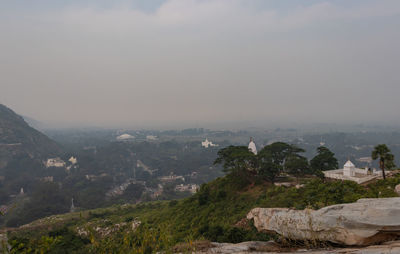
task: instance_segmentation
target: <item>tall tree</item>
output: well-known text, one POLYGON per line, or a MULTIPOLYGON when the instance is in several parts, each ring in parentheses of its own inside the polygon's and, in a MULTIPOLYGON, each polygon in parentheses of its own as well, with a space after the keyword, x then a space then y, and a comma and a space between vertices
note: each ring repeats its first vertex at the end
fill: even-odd
POLYGON ((282 142, 276 142, 271 144, 264 147, 260 152, 261 153, 265 152, 271 155, 274 163, 282 166, 282 169, 285 163, 285 161, 289 156, 300 153, 305 152, 305 150, 294 145, 289 144, 282 142))
POLYGON ((223 168, 224 168, 224 172, 230 173, 233 175, 241 175, 246 174, 249 172, 255 172, 257 163, 256 156, 251 152, 249 150, 246 146, 229 146, 218 151, 218 156, 214 163, 215 164, 222 164, 223 168))
POLYGON ((303 176, 309 172, 309 164, 307 158, 304 157, 296 154, 295 154, 288 156, 288 157, 285 161, 285 168, 286 172, 294 176, 298 179, 298 177, 303 176))
POLYGON ((258 174, 262 177, 267 179, 272 182, 273 182, 279 174, 283 171, 292 171, 287 173, 292 173, 296 171, 296 173, 303 172, 307 168, 305 164, 309 165, 307 159, 298 154, 306 151, 296 146, 282 142, 276 142, 262 148, 257 156, 259 164, 259 169, 258 174), (289 165, 290 169, 285 168, 289 165))
POLYGON ((333 152, 330 151, 327 147, 321 146, 317 148, 317 154, 310 162, 311 169, 315 172, 322 171, 338 169, 339 165, 338 166, 338 161, 335 157, 333 152))
POLYGON ((386 179, 385 170, 385 168, 390 169, 394 167, 395 167, 394 160, 394 155, 389 152, 391 152, 389 148, 384 144, 380 144, 376 146, 375 147, 371 154, 372 159, 375 160, 379 158, 379 167, 381 168, 382 172, 383 179, 386 179))
POLYGON ((279 164, 275 163, 275 161, 270 151, 266 150, 261 150, 259 154, 258 152, 257 158, 258 162, 258 169, 257 174, 262 178, 264 178, 273 183, 274 182, 276 178, 282 170, 282 166, 279 164))

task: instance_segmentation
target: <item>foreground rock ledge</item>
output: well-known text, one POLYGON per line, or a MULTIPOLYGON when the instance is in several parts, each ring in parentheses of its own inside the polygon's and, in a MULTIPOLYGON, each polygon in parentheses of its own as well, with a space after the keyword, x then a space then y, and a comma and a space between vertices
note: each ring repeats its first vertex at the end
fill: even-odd
POLYGON ((267 254, 292 254, 296 253, 298 254, 302 253, 315 254, 393 254, 400 253, 400 241, 395 242, 390 242, 379 245, 364 247, 360 247, 329 249, 321 249, 317 250, 305 249, 301 249, 290 251, 286 251, 283 249, 276 250, 274 242, 245 242, 237 244, 231 244, 211 243, 211 247, 208 249, 192 252, 198 254, 233 254, 231 253, 240 254, 250 253, 259 254, 263 253, 267 254))
POLYGON ((250 211, 247 216, 248 219, 253 219, 255 227, 260 231, 273 231, 287 238, 295 240, 326 241, 346 245, 367 245, 389 241, 400 237, 400 198, 382 198, 380 199, 360 199, 355 203, 335 205, 316 210, 307 209, 305 210, 296 210, 285 208, 255 208, 250 211))

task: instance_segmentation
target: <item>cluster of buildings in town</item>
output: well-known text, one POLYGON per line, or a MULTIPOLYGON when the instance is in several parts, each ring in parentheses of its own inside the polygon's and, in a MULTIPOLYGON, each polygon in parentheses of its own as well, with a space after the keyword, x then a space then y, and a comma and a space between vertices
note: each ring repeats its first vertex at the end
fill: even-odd
MULTIPOLYGON (((156 198, 162 194, 164 185, 170 183, 177 183, 175 187, 175 192, 186 192, 195 193, 199 190, 199 185, 191 183, 185 183, 185 177, 181 175, 176 175, 172 173, 169 175, 158 177, 160 183, 157 188, 146 188, 145 182, 136 181, 135 177, 128 179, 120 185, 116 186, 107 192, 107 196, 110 197, 122 195, 130 184, 142 184, 145 188, 147 193, 151 194, 151 198, 156 198)), ((330 170, 323 172, 325 177, 328 178, 340 180, 349 180, 361 184, 383 176, 380 170, 372 169, 368 167, 364 168, 357 168, 349 159, 341 169, 330 170)), ((72 157, 66 162, 58 157, 56 158, 49 158, 44 163, 47 168, 53 167, 64 168, 68 171, 72 167, 76 166, 78 162, 77 158, 72 157)), ((152 176, 155 170, 152 170, 141 161, 138 159, 135 166, 149 172, 152 176)), ((253 153, 257 155, 257 147, 253 138, 251 138, 247 148, 253 153)), ((117 141, 126 141, 133 140, 135 137, 129 134, 123 134, 117 137, 117 141)), ((201 144, 203 148, 216 147, 219 146, 206 138, 201 144)), ((85 175, 86 179, 90 181, 94 181, 107 175, 106 173, 101 175, 85 175)), ((369 164, 371 163, 371 158, 369 157, 358 158, 358 162, 365 162, 369 164)), ((40 180, 51 182, 53 181, 53 177, 45 177, 40 180)), ((158 137, 150 135, 146 137, 149 140, 156 140, 158 137)), ((190 179, 195 172, 191 175, 188 175, 190 179)))
MULTIPOLYGON (((185 182, 185 177, 181 175, 176 175, 172 173, 170 175, 158 177, 160 183, 157 188, 147 188, 145 182, 141 181, 138 181, 134 178, 129 178, 124 182, 116 186, 109 190, 106 194, 107 197, 115 197, 123 194, 130 184, 142 184, 145 188, 145 192, 149 193, 152 198, 156 198, 163 193, 163 185, 168 183, 172 183, 178 181, 185 182)), ((43 162, 46 168, 64 168, 68 172, 72 167, 76 167, 78 162, 77 158, 71 156, 67 162, 58 157, 55 158, 50 158, 43 162)), ((199 185, 190 183, 186 184, 176 184, 175 191, 180 192, 186 192, 195 193, 199 189, 199 185)), ((148 172, 152 175, 156 170, 152 170, 141 161, 137 159, 136 167, 148 172)), ((95 181, 99 179, 108 175, 109 174, 103 173, 104 174, 97 175, 89 174, 85 175, 86 180, 91 181, 95 181)), ((44 182, 54 182, 54 176, 48 176, 46 177, 42 177, 40 180, 44 182)), ((119 136, 119 140, 129 140, 134 137, 128 134, 124 134, 119 136)), ((157 137, 155 136, 150 136, 149 139, 154 141, 157 137)), ((197 174, 194 171, 190 176, 197 174)))
POLYGON ((61 168, 65 167, 68 171, 69 170, 78 163, 77 158, 71 156, 68 161, 70 163, 68 163, 69 165, 67 167, 67 163, 60 158, 59 157, 46 159, 48 160, 44 162, 46 168, 54 167, 61 168))
POLYGON ((175 187, 175 191, 183 192, 187 191, 192 193, 196 193, 199 189, 199 185, 195 184, 189 184, 183 185, 185 184, 180 184, 175 187))

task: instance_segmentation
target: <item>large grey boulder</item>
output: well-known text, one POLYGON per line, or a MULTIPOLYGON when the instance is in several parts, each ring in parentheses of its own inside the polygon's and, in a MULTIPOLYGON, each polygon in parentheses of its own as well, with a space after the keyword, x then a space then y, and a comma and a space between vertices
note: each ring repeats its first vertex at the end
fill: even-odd
MULTIPOLYGON (((210 247, 206 249, 190 252, 196 254, 246 254, 250 253, 257 254, 294 254, 292 253, 303 254, 305 253, 310 254, 396 254, 400 253, 400 241, 388 242, 383 244, 365 247, 336 248, 316 249, 291 249, 279 248, 276 243, 269 241, 271 242, 244 242, 236 244, 220 243, 210 243, 210 247)), ((186 252, 179 252, 182 253, 188 253, 186 252)))
POLYGON ((355 203, 335 205, 316 210, 307 209, 305 210, 296 210, 285 208, 255 208, 250 211, 247 216, 248 219, 253 219, 255 227, 260 231, 274 231, 283 236, 295 240, 322 241, 329 241, 335 243, 347 245, 368 245, 388 241, 400 237, 400 198, 383 198, 381 199, 360 199, 355 203))

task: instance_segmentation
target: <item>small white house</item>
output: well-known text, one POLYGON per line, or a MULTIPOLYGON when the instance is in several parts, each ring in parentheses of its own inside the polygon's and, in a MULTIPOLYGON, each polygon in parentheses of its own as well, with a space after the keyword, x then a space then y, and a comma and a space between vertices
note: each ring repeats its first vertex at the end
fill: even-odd
POLYGON ((202 142, 201 141, 202 146, 206 148, 210 147, 214 147, 219 146, 218 144, 214 144, 206 138, 206 140, 202 142))
POLYGON ((68 161, 73 165, 77 164, 77 158, 76 158, 72 156, 71 156, 69 160, 68 161))
POLYGON ((47 159, 47 161, 45 163, 46 168, 53 167, 65 167, 66 165, 66 163, 58 157, 56 158, 51 158, 47 159))

